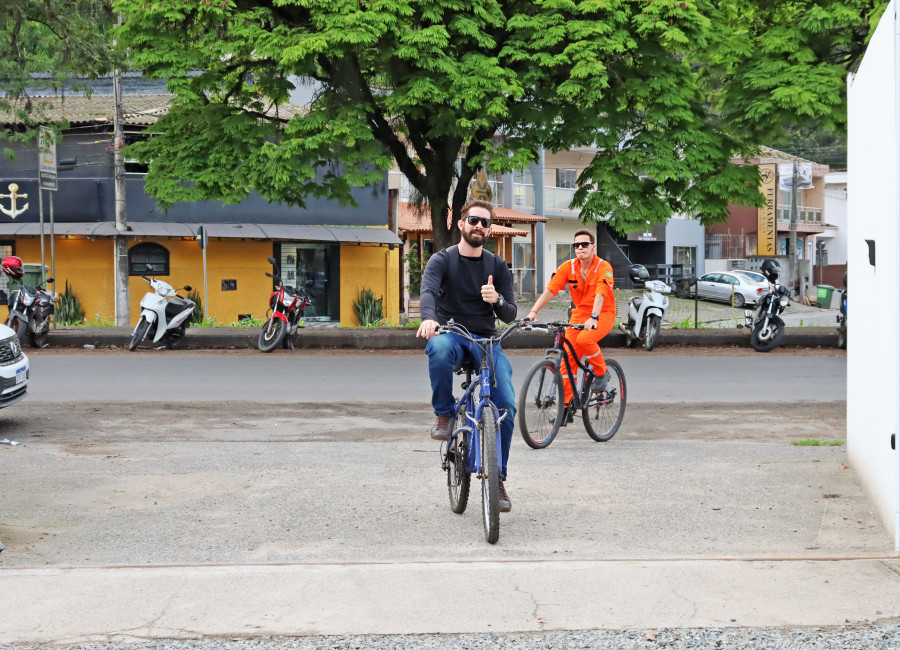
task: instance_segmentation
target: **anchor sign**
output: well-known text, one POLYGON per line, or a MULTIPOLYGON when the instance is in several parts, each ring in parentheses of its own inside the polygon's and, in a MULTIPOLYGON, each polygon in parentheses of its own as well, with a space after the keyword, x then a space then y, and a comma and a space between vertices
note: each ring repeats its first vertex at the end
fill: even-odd
POLYGON ((18 185, 14 183, 8 185, 8 188, 11 194, 0 195, 0 199, 11 198, 11 206, 8 210, 0 203, 0 212, 14 219, 23 213, 28 209, 29 204, 25 203, 23 207, 17 210, 17 198, 28 199, 28 194, 18 194, 18 185))

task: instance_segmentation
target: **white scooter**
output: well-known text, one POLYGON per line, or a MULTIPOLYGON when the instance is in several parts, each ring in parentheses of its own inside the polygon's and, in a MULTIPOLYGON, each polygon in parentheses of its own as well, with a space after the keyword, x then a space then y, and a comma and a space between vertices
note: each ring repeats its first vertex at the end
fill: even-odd
POLYGON ((643 265, 633 265, 630 270, 630 276, 637 286, 642 286, 645 290, 642 296, 635 296, 629 301, 628 322, 621 322, 618 327, 626 334, 626 347, 632 347, 636 341, 642 341, 645 348, 649 351, 653 349, 657 342, 659 337, 662 319, 669 307, 669 300, 665 294, 671 293, 671 288, 663 282, 656 280, 650 282, 648 270, 643 265))
MULTIPOLYGON (((177 295, 177 290, 166 282, 142 275, 141 277, 150 284, 153 290, 145 294, 140 303, 141 314, 128 347, 132 352, 142 340, 150 334, 154 343, 163 341, 167 349, 173 349, 183 337, 189 324, 189 318, 195 307, 195 302, 177 295)), ((191 291, 191 286, 183 286, 184 291, 191 291)), ((147 271, 153 270, 151 266, 147 264, 147 271)))

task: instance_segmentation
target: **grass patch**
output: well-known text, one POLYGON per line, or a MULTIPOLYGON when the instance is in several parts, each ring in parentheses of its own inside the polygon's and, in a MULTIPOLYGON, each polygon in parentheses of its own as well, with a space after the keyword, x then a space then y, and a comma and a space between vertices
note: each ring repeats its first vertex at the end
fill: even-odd
POLYGON ((843 446, 846 441, 838 440, 828 440, 808 439, 795 441, 789 443, 793 446, 843 446))

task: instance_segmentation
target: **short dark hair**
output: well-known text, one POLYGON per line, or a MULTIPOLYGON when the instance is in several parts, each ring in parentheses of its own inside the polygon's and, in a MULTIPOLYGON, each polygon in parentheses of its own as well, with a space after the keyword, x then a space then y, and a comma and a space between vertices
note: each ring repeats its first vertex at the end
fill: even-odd
POLYGON ((473 200, 466 203, 461 210, 461 218, 466 218, 471 208, 477 207, 485 209, 489 212, 490 218, 494 220, 494 207, 491 202, 483 200, 473 200))
POLYGON ((590 230, 586 229, 580 229, 574 233, 573 239, 581 235, 585 235, 589 237, 591 245, 595 243, 595 236, 590 230))

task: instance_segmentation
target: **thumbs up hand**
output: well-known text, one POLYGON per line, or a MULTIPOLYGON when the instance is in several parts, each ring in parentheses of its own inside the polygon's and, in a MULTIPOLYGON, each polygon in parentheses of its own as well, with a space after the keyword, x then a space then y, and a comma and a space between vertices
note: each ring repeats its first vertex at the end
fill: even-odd
POLYGON ((499 300, 499 294, 496 290, 493 284, 493 276, 490 275, 486 284, 481 286, 481 293, 483 301, 493 304, 499 300))

